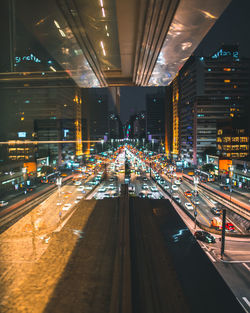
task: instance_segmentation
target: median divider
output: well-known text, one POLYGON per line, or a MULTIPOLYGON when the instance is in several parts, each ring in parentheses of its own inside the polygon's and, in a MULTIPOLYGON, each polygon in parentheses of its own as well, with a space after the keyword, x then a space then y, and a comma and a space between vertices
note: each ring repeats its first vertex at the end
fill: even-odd
POLYGON ((113 277, 112 287, 112 291, 110 307, 110 313, 132 313, 132 304, 131 281, 131 270, 130 247, 130 231, 129 202, 128 185, 121 185, 121 196, 117 200, 119 216, 118 230, 118 234, 115 258, 113 277))

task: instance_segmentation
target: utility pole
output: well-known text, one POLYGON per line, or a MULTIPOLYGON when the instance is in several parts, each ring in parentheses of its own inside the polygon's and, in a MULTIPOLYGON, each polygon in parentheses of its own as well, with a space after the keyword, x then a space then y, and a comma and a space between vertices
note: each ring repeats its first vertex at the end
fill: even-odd
POLYGON ((221 259, 223 259, 224 252, 225 248, 225 232, 226 216, 226 211, 227 210, 223 209, 222 214, 222 228, 221 243, 221 259))

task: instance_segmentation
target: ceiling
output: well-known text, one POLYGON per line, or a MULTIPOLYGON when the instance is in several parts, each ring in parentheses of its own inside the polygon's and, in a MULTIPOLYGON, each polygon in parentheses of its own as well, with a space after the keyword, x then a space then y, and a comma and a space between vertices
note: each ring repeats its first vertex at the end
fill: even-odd
POLYGON ((133 86, 166 86, 172 81, 178 71, 193 52, 230 2, 230 0, 126 0, 40 0, 33 1, 23 0, 20 2, 16 0, 16 13, 19 18, 59 65, 65 71, 72 77, 79 87, 133 86))

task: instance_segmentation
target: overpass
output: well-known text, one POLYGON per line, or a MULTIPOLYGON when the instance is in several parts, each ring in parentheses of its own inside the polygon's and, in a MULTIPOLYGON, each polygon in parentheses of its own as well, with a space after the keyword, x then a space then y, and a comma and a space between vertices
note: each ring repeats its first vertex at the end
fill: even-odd
MULTIPOLYGON (((67 74, 71 76, 79 87, 146 86, 166 86, 171 82, 180 68, 194 51, 209 30, 220 16, 231 0, 212 0, 208 1, 200 0, 74 0, 43 0, 31 1, 27 0, 19 1, 10 0, 10 31, 14 37, 15 20, 16 16, 24 24, 26 28, 42 45, 67 74)), ((13 69, 19 60, 15 54, 18 49, 13 38, 11 45, 11 54, 13 69)), ((58 71, 55 67, 50 66, 52 71, 58 71)))

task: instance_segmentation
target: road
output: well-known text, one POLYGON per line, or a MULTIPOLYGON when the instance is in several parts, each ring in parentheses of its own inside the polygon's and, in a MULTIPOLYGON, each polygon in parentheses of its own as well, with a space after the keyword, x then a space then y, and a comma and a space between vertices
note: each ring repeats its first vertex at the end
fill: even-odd
MULTIPOLYGON (((8 312, 18 307, 25 309, 36 302, 41 304, 39 309, 33 312, 42 312, 42 308, 48 312, 69 312, 66 302, 73 299, 84 312, 98 312, 107 311, 110 292, 115 241, 117 229, 117 203, 121 185, 124 181, 124 152, 113 163, 108 165, 108 174, 105 180, 98 185, 94 182, 97 175, 93 175, 86 181, 82 181, 80 186, 72 182, 62 187, 60 192, 56 190, 46 196, 40 204, 30 203, 32 208, 18 219, 14 216, 8 215, 10 225, 6 226, 6 221, 0 219, 0 228, 5 227, 0 235, 2 261, 0 273, 1 283, 0 306, 1 312, 8 312), (79 277, 87 283, 82 286, 74 283, 79 277), (106 199, 97 202, 94 198, 105 196, 114 199, 106 199), (65 298, 65 302, 57 302, 61 295, 65 298), (37 285, 29 285, 32 280, 38 281, 37 285), (47 290, 43 290, 43 286, 49 282, 47 290), (78 264, 72 270, 71 263, 78 264), (83 293, 83 301, 77 302, 83 293), (102 295, 103 287, 107 291, 102 295), (90 200, 84 201, 85 195, 90 200), (68 209, 62 210, 69 203, 68 209), (78 198, 82 196, 83 202, 78 198)), ((161 213, 164 206, 165 200, 153 200, 159 198, 172 199, 150 177, 143 166, 133 166, 129 185, 133 188, 130 204, 134 213, 131 218, 131 231, 134 239, 131 247, 133 263, 133 304, 136 308, 136 312, 165 312, 165 308, 174 304, 175 295, 170 289, 172 283, 178 290, 180 282, 171 271, 171 262, 166 261, 166 256, 165 245, 160 238, 159 232, 152 221, 152 212, 161 225, 161 213), (139 211, 135 210, 137 201, 133 196, 142 193, 152 198, 148 207, 142 205, 139 211), (170 298, 164 297, 164 290, 169 290, 170 298), (147 303, 147 297, 155 300, 151 303, 147 303), (160 250, 159 258, 151 257, 157 254, 160 250), (144 285, 145 280, 151 283, 144 285), (148 236, 149 230, 153 237, 148 236), (142 186, 147 184, 147 189, 142 186), (134 292, 139 288, 140 292, 134 292)), ((220 273, 245 309, 250 313, 249 280, 250 258, 249 239, 235 238, 226 237, 226 245, 224 259, 220 259, 220 237, 216 235, 216 244, 198 242, 207 259, 220 273)), ((210 219, 212 216, 205 198, 199 194, 200 203, 199 208, 199 218, 210 219)), ((172 201, 173 206, 193 234, 195 230, 194 223, 176 203, 172 201)), ((183 181, 178 191, 181 201, 188 201, 183 192, 192 187, 183 181)), ((180 293, 180 304, 175 309, 183 312, 186 302, 180 293)), ((171 188, 171 183, 167 177, 165 183, 171 188)), ((197 242, 191 234, 190 242, 197 242)))

